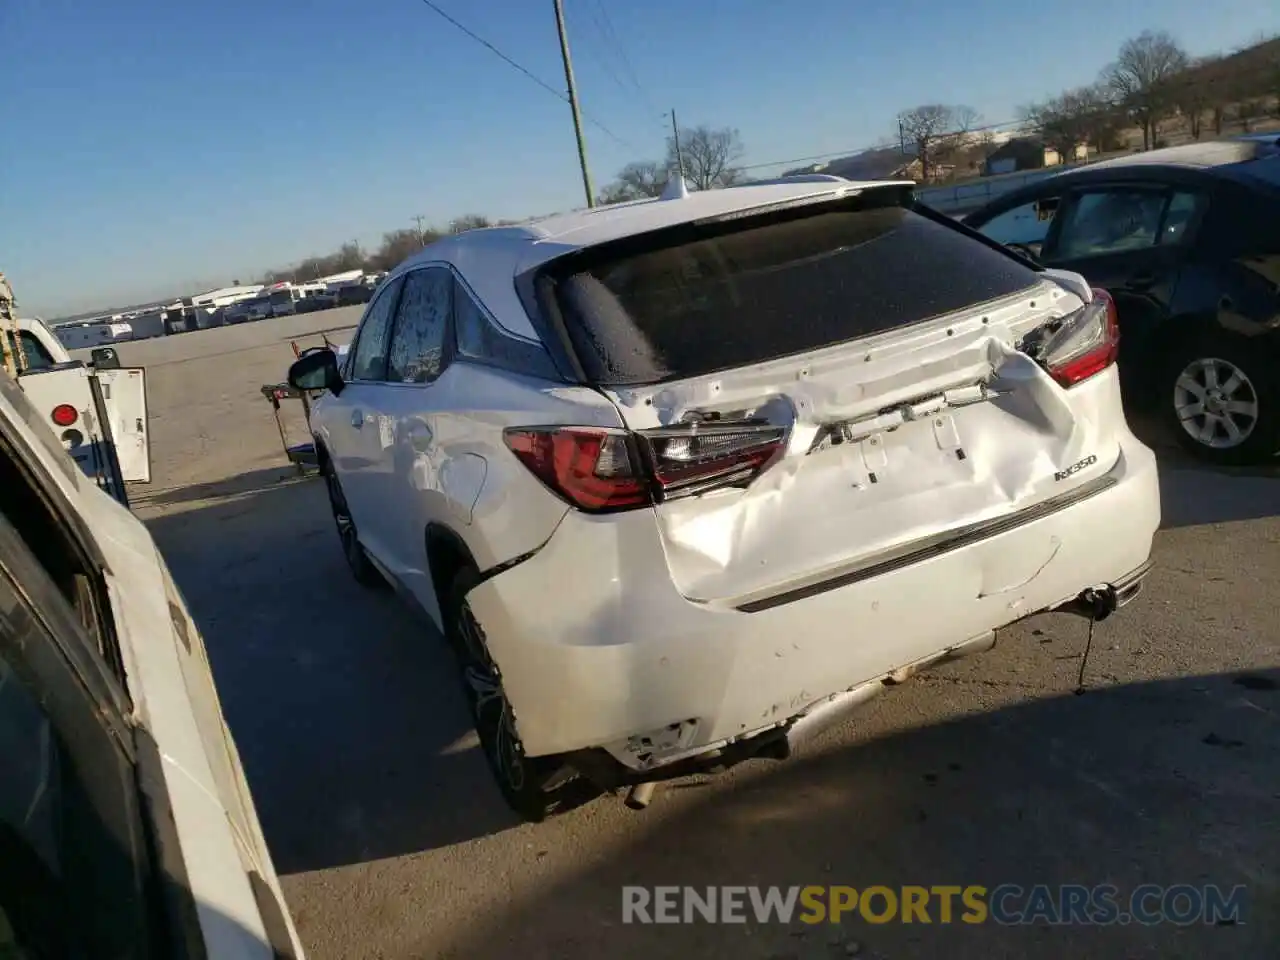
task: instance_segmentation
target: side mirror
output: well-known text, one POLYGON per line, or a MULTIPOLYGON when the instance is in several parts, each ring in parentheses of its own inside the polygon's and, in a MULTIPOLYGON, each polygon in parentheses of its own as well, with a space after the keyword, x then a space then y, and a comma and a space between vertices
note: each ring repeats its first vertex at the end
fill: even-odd
POLYGON ((344 383, 338 368, 337 359, 334 353, 326 348, 304 354, 290 366, 288 373, 288 384, 297 390, 310 391, 329 390, 336 395, 343 389, 344 383))
POLYGON ((94 348, 91 352, 91 362, 94 367, 100 369, 118 369, 120 366, 120 361, 116 349, 109 347, 94 348))

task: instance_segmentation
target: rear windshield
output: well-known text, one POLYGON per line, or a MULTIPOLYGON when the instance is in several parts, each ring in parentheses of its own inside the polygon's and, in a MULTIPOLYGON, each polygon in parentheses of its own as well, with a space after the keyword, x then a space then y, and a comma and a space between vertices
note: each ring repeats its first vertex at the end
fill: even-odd
POLYGON ((599 261, 560 280, 556 292, 571 340, 590 380, 607 385, 640 384, 695 376, 809 351, 891 330, 1027 289, 1038 281, 1038 273, 982 242, 897 205, 841 210, 764 224, 744 222, 744 229, 599 261))

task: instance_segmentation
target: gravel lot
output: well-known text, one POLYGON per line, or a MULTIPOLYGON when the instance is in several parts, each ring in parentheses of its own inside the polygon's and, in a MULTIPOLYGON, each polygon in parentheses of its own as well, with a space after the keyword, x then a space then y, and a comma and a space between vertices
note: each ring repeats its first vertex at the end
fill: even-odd
POLYGON ((1165 526, 1156 543, 1157 567, 1142 598, 1097 629, 1087 695, 1071 696, 1087 628, 1081 621, 1045 616, 1004 631, 996 651, 945 667, 889 694, 785 763, 753 762, 717 779, 698 779, 662 789, 644 814, 606 797, 536 828, 512 823, 487 777, 438 637, 391 598, 361 592, 347 577, 320 485, 288 468, 260 385, 284 378, 291 341, 346 340, 359 311, 350 308, 123 346, 122 359, 148 368, 155 481, 134 493, 135 507, 158 539, 204 631, 225 705, 290 904, 312 958, 636 957, 817 958, 850 956, 1049 957, 1275 957, 1280 925, 1280 477, 1264 471, 1228 473, 1198 469, 1162 447, 1165 526), (621 885, 796 884, 1001 884, 1246 884, 1245 923, 1228 927, 1024 927, 900 924, 623 926, 621 885))

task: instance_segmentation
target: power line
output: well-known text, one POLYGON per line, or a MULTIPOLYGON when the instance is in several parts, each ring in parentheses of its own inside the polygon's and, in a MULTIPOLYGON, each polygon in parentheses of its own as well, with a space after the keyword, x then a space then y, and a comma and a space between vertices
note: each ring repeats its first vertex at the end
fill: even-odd
POLYGON ((606 42, 611 42, 618 54, 624 70, 632 86, 653 112, 657 113, 654 103, 639 81, 637 73, 634 69, 624 46, 617 34, 602 0, 595 0, 595 6, 599 14, 599 22, 603 27, 603 31, 606 36, 606 42))
MULTIPOLYGON (((568 96, 501 51, 494 45, 461 23, 441 8, 432 0, 420 0, 426 5, 456 28, 481 45, 542 88, 565 103, 571 102, 568 96)), ((597 128, 619 144, 633 150, 637 149, 635 145, 617 135, 607 127, 595 119, 584 114, 583 119, 597 128)))
MULTIPOLYGON (((633 91, 624 83, 608 58, 600 51, 588 46, 592 58, 604 71, 623 94, 629 97, 633 95, 633 91)), ((598 17, 592 13, 591 23, 600 42, 601 49, 610 44, 598 17)))

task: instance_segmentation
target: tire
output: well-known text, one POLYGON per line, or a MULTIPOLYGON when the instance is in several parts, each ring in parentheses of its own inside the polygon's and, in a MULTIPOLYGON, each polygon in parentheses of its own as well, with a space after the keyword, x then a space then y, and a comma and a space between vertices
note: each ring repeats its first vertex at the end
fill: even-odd
POLYGON ((1172 352, 1160 377, 1156 397, 1161 415, 1182 446, 1196 458, 1219 465, 1243 465, 1261 463, 1273 458, 1280 448, 1280 366, 1274 353, 1265 347, 1225 335, 1201 339, 1172 352))
POLYGON ((466 568, 454 580, 444 607, 446 636, 458 661, 459 677, 474 726, 492 776, 506 803, 523 820, 536 823, 566 808, 565 787, 573 784, 573 775, 556 758, 526 757, 518 734, 514 714, 503 690, 501 673, 488 650, 483 630, 470 608, 466 595, 481 581, 475 570, 466 568))
POLYGON ((344 557, 354 579, 362 586, 369 588, 383 588, 388 584, 369 559, 359 540, 358 532, 341 488, 339 480, 331 462, 326 459, 322 472, 325 482, 333 515, 344 557))

